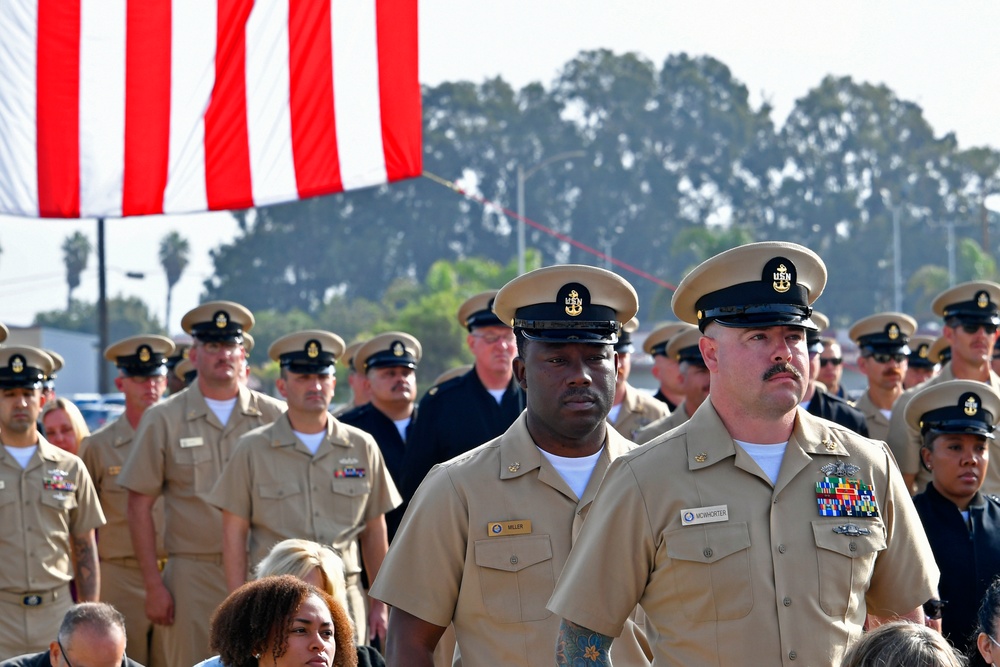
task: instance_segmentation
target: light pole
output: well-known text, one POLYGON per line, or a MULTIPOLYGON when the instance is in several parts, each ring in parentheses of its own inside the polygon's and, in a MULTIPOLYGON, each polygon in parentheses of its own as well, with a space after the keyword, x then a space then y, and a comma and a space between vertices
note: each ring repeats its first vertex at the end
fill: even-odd
POLYGON ((526 170, 519 164, 517 168, 517 212, 518 216, 517 239, 518 261, 518 276, 526 273, 525 260, 525 239, 524 182, 543 167, 556 161, 564 159, 572 159, 585 156, 585 151, 568 151, 551 156, 526 170))

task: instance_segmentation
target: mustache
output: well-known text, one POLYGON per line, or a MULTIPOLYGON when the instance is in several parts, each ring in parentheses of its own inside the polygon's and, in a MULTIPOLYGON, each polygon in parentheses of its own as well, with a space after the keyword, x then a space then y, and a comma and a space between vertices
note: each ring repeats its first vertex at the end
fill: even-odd
POLYGON ((584 388, 572 388, 562 394, 561 399, 565 401, 571 398, 582 398, 590 401, 597 402, 598 400, 598 395, 584 388))
POLYGON ((776 375, 782 373, 787 373, 792 375, 797 379, 802 380, 802 375, 800 371, 790 364, 785 363, 783 364, 776 364, 768 369, 764 374, 762 378, 763 381, 767 381, 776 375))

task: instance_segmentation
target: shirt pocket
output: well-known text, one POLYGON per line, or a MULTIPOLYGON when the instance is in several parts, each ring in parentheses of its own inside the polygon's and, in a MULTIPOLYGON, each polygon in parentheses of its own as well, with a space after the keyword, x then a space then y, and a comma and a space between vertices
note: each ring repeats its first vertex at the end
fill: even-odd
POLYGON ((203 444, 196 446, 188 447, 174 446, 172 458, 176 468, 176 480, 171 479, 171 483, 183 488, 193 488, 196 494, 208 494, 217 478, 212 453, 209 445, 203 444))
POLYGON ((673 562, 671 569, 677 596, 677 605, 688 618, 694 621, 722 621, 743 618, 749 614, 753 605, 749 529, 745 522, 684 527, 666 534, 666 553, 673 562))
POLYGON ((343 530, 359 526, 365 522, 365 510, 371 491, 370 483, 364 479, 340 479, 334 478, 331 486, 332 496, 332 503, 331 514, 335 523, 343 530))
POLYGON ((556 583, 552 559, 552 548, 550 535, 530 535, 504 538, 491 538, 475 541, 475 562, 478 567, 483 603, 490 617, 498 623, 513 623, 544 620, 552 614, 545 607, 556 583))
POLYGON ((301 495, 304 490, 299 482, 288 482, 286 483, 260 484, 257 490, 258 502, 254 509, 253 522, 277 529, 279 527, 296 527, 303 524, 302 515, 308 509, 301 495))
POLYGON ((812 521, 817 558, 819 589, 819 603, 824 612, 831 616, 844 617, 850 608, 853 599, 857 605, 867 589, 878 553, 886 548, 886 543, 883 526, 876 522, 861 524, 864 528, 870 531, 868 535, 847 535, 834 532, 834 528, 839 524, 824 520, 812 521))

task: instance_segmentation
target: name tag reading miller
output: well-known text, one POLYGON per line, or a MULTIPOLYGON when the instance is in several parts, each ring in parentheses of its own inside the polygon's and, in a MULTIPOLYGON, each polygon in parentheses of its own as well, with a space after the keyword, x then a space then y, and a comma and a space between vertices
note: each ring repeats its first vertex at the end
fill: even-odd
POLYGON ((500 536, 524 534, 530 534, 532 529, 530 520, 511 520, 513 521, 493 522, 488 523, 488 536, 500 536))
POLYGON ((728 521, 728 505, 720 505, 706 507, 686 509, 681 510, 681 517, 682 525, 685 526, 708 523, 728 521))

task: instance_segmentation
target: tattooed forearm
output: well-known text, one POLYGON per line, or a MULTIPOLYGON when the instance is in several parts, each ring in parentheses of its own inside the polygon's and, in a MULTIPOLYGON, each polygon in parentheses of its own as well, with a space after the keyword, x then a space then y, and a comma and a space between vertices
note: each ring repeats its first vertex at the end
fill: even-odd
POLYGON ((75 582, 78 600, 82 602, 89 601, 97 601, 99 596, 99 572, 98 557, 94 531, 90 531, 83 535, 71 535, 75 576, 75 582))
POLYGON ((613 638, 609 637, 575 624, 564 619, 561 623, 556 650, 556 664, 560 666, 578 666, 611 667, 610 650, 613 638))

